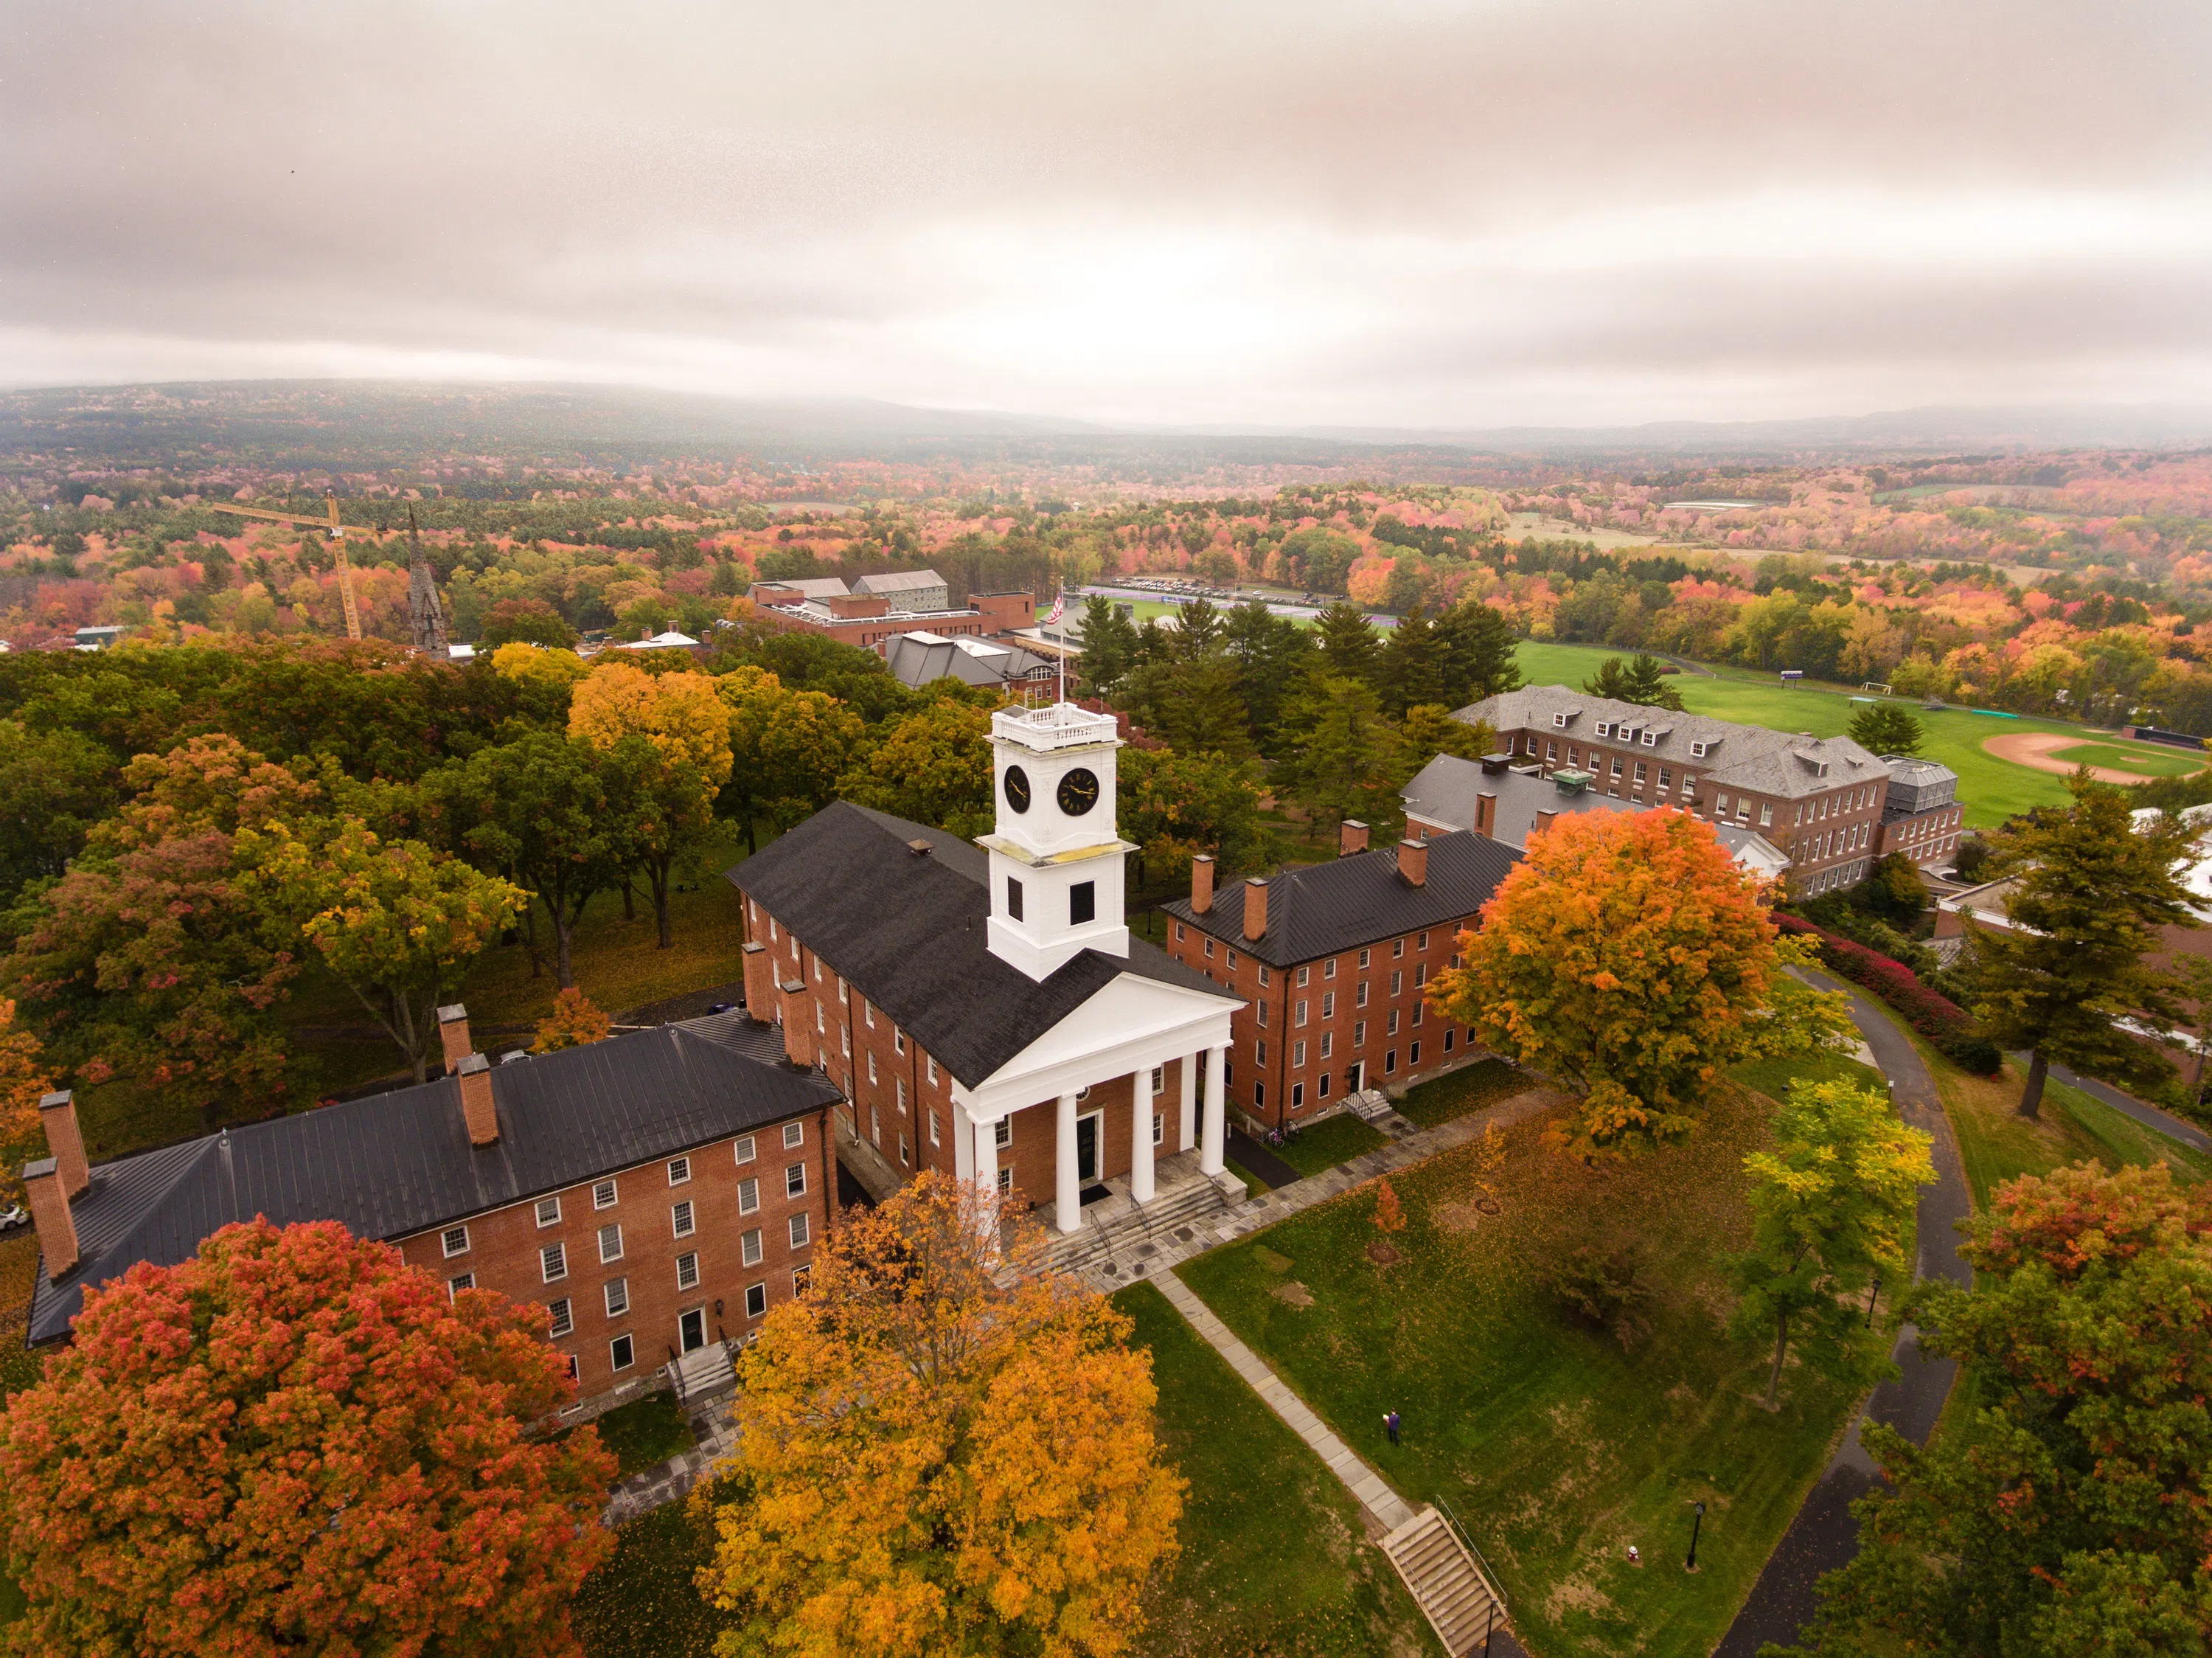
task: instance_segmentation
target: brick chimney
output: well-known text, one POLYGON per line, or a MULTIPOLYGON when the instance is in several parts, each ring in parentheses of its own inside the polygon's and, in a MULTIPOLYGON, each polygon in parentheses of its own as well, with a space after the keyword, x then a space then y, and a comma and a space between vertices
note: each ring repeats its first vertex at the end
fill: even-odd
POLYGON ((1341 821, 1340 832, 1340 857, 1366 850, 1370 844, 1370 826, 1361 820, 1346 819, 1341 821))
POLYGON ((70 1199, 82 1195, 89 1187, 88 1167, 71 1092, 65 1090, 43 1095, 40 1104, 40 1118, 49 1150, 57 1165, 64 1194, 70 1199))
POLYGON ((50 1282, 59 1279, 75 1267, 82 1257, 70 1201, 55 1158, 49 1157, 27 1163, 21 1171, 50 1282))
POLYGON ((1397 847, 1398 870, 1401 875, 1410 886, 1421 887, 1425 885, 1429 846, 1425 838, 1409 838, 1401 839, 1397 847))
POLYGON ((1191 908, 1195 914, 1210 913, 1213 897, 1215 870, 1215 859, 1210 855, 1200 854, 1194 856, 1192 866, 1191 908))
POLYGON ((754 1022, 763 1025, 774 1023, 776 1009, 776 991, 774 965, 764 944, 755 942, 744 944, 742 950, 744 1003, 749 1017, 754 1022))
POLYGON ((780 986, 786 1056, 789 1063, 796 1068, 811 1069, 813 1062, 807 1051, 811 1033, 804 1017, 805 984, 802 978, 793 978, 780 986))
POLYGON ((1540 809, 1536 813, 1531 832, 1531 838, 1549 829, 1559 815, 1555 810, 1540 809))
POLYGON ((1494 794, 1480 793, 1477 796, 1475 819, 1474 826, 1475 832, 1486 838, 1494 838, 1497 797, 1494 794))
POLYGON ((457 1070, 463 1114, 471 1146, 489 1146, 499 1139, 489 1060, 481 1053, 469 1053, 459 1061, 457 1070))
POLYGON ((437 1015, 446 1072, 450 1075, 456 1071, 461 1061, 473 1051, 467 1014, 465 1004, 457 1003, 439 1007, 437 1015))
POLYGON ((1244 894, 1243 936, 1249 940, 1261 938, 1266 933, 1267 923, 1267 881, 1262 877, 1251 877, 1245 882, 1244 894))

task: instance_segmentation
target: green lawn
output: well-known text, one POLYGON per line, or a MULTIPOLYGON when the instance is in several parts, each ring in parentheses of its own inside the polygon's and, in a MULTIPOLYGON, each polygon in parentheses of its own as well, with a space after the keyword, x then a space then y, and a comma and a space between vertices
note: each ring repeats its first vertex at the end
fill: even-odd
POLYGON ((711 1658, 715 1636, 738 1620, 708 1606, 695 1586, 694 1573, 711 1562, 715 1540, 711 1521, 695 1492, 691 1500, 666 1504, 619 1527, 616 1551, 583 1585, 573 1604, 572 1618, 588 1658, 711 1658))
POLYGON ((592 1421, 603 1444, 617 1456, 616 1479, 619 1481, 695 1448, 697 1442, 687 1419, 672 1393, 658 1390, 611 1410, 592 1421))
POLYGON ((1389 1143, 1388 1137, 1362 1119, 1347 1111, 1303 1131, 1295 1139, 1274 1149, 1277 1155, 1304 1175, 1314 1175, 1389 1143))
POLYGON ((1171 1576, 1153 1594, 1143 1650, 1152 1655, 1209 1655, 1211 1658, 1432 1654, 1441 1650, 1385 1557, 1365 1543, 1358 1506, 1340 1482, 1192 1330, 1154 1286, 1139 1283, 1115 1295, 1115 1305, 1135 1321, 1135 1342, 1152 1350, 1160 1397, 1158 1422, 1162 1448, 1191 1485, 1180 1530, 1182 1549, 1171 1576))
POLYGON ((1537 1653, 1704 1656, 1721 1637, 1826 1459, 1858 1394, 1856 1387, 1793 1364, 1778 1413, 1761 1409, 1765 1344, 1731 1341, 1723 1327, 1732 1302, 1716 1257, 1748 1237, 1743 1155, 1765 1141, 1771 1102, 1731 1087, 1687 1143, 1618 1164, 1586 1167, 1541 1146, 1544 1116, 1505 1129, 1505 1161, 1476 1189, 1479 1146, 1441 1155, 1392 1178, 1409 1223, 1390 1240, 1401 1259, 1384 1265, 1371 1260, 1373 1192, 1364 1188, 1183 1265, 1181 1274, 1234 1329, 1411 1501, 1443 1495, 1468 1521, 1510 1596, 1516 1624, 1537 1653), (1629 1342, 1572 1318, 1540 1284, 1540 1270, 1578 1246, 1626 1238, 1638 1246, 1654 1299, 1629 1342), (1698 1576, 1686 1578, 1672 1563, 1687 1541, 1690 1502, 1707 1503, 1698 1576), (1380 1418, 1394 1407, 1406 1418, 1405 1445, 1388 1446, 1380 1418), (1626 1564, 1632 1542, 1648 1564, 1626 1564))
POLYGON ((2185 777, 2203 769, 2205 755, 2169 747, 2160 753, 2147 747, 2092 741, 2051 752, 2051 758, 2070 765, 2083 764, 2162 777, 2185 777))
POLYGON ((1784 1097, 1790 1082, 1798 1080, 1814 1082, 1847 1081, 1887 1093, 1887 1080, 1875 1069, 1844 1055, 1831 1054, 1806 1058, 1770 1059, 1737 1066, 1729 1075, 1741 1084, 1778 1100, 1784 1097))
MULTIPOLYGON (((1957 771, 1967 826, 1990 827, 2034 806, 2066 804, 2064 779, 1991 756, 1980 746, 1988 737, 2008 733, 2042 732, 2084 735, 2080 725, 2042 719, 2002 717, 1958 709, 1923 713, 1907 699, 1892 699, 1913 710, 1927 732, 1923 753, 1957 771)), ((1735 667, 1714 667, 1714 677, 1684 673, 1669 677, 1690 711, 1723 719, 1821 736, 1844 735, 1852 716, 1868 704, 1850 702, 1847 689, 1808 682, 1783 683, 1774 675, 1735 667)), ((1578 686, 1608 656, 1632 653, 1599 647, 1522 641, 1517 649, 1522 675, 1529 683, 1578 686)), ((2148 772, 2172 764, 2179 751, 2099 738, 2097 747, 2112 749, 2116 758, 2101 763, 2137 766, 2148 772)))
POLYGON ((1491 1058, 1414 1087, 1397 1103, 1398 1112, 1424 1128, 1433 1127, 1474 1111, 1481 1110, 1539 1084, 1501 1059, 1491 1058))

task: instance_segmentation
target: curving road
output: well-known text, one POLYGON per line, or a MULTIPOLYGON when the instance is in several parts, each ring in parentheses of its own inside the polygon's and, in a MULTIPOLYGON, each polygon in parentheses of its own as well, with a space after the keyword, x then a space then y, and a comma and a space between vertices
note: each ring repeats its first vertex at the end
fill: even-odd
MULTIPOLYGON (((1817 1606, 1814 1587, 1821 1575, 1848 1564, 1857 1551, 1856 1524, 1848 1506, 1876 1485, 1881 1477, 1860 1443, 1856 1420, 1768 1562, 1717 1653, 1717 1658, 1753 1658, 1764 1643, 1792 1643, 1817 1606)), ((1823 989, 1842 990, 1849 997, 1852 1018, 1888 1081, 1905 1121, 1931 1134, 1936 1182, 1923 1190, 1917 1209, 1917 1277, 1942 1277, 1965 1286, 1972 1271, 1958 1253, 1958 1223, 1971 1214, 1971 1199, 1957 1149, 1932 1077, 1911 1043, 1886 1014, 1854 988, 1815 971, 1802 975, 1823 989)), ((1875 1389, 1862 1417, 1882 1423, 1924 1445, 1938 1418, 1956 1372, 1954 1361, 1921 1355, 1916 1330, 1907 1326, 1892 1352, 1902 1375, 1875 1389)))

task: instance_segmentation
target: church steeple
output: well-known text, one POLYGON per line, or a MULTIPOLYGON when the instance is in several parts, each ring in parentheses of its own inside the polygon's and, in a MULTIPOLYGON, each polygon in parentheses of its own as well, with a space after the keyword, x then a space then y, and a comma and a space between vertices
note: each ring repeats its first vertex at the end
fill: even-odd
POLYGON ((1120 838, 1116 825, 1115 759, 1120 744, 1115 720, 1063 702, 1042 710, 1002 710, 992 718, 997 828, 978 842, 990 853, 992 891, 988 942, 991 951, 1034 979, 1042 980, 1086 948, 1126 958, 1129 940, 1124 919, 1124 854, 1137 849, 1120 838))

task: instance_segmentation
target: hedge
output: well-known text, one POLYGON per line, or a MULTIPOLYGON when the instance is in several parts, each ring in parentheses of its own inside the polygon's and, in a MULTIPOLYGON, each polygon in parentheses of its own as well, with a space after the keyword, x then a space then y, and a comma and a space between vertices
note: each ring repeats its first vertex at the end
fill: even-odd
POLYGON ((1778 914, 1773 917, 1780 930, 1814 937, 1825 966, 1881 997, 1938 1051, 1972 1075, 1995 1076, 2002 1067, 2002 1055, 1995 1044, 1979 1032, 1968 1015, 1956 1004, 1922 983, 1911 969, 1890 958, 1796 917, 1778 914))

